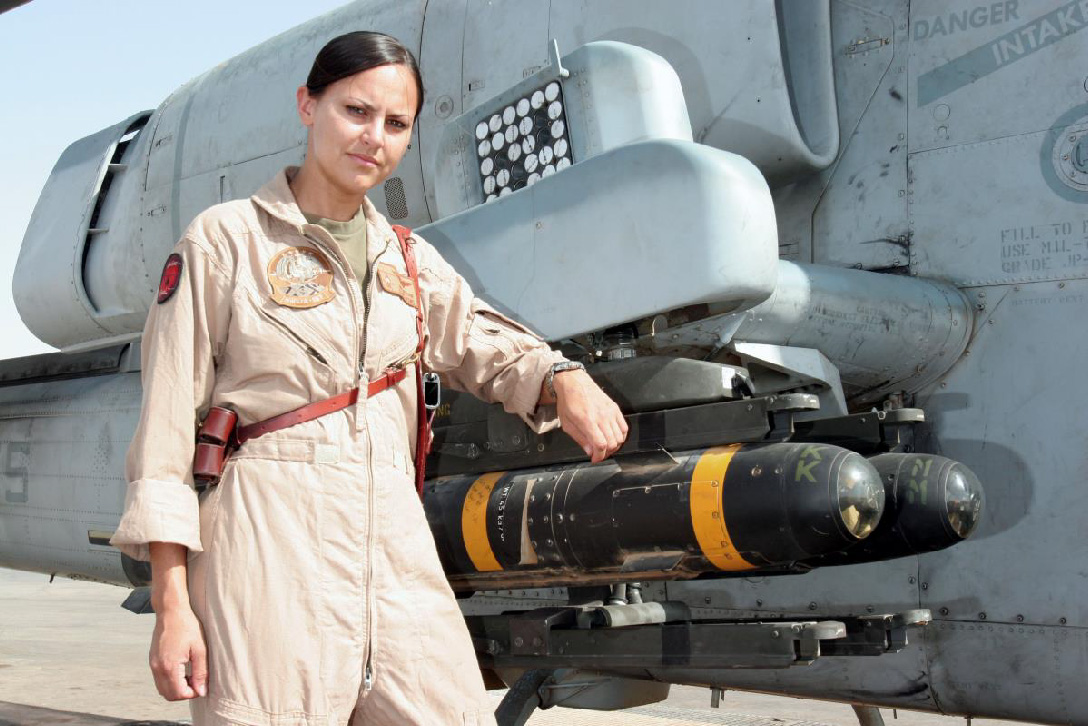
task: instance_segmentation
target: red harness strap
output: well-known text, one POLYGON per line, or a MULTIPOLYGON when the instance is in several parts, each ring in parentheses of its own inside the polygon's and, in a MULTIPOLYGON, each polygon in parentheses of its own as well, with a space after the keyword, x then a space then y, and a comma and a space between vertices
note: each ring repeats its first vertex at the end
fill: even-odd
MULTIPOLYGON (((236 437, 238 445, 265 434, 312 420, 348 407, 357 402, 360 389, 356 388, 341 394, 325 399, 250 425, 238 427, 236 437)), ((404 380, 407 374, 406 369, 387 370, 378 378, 369 382, 367 389, 367 398, 371 397, 404 380)))
POLYGON ((431 441, 431 419, 427 412, 425 404, 422 365, 422 355, 424 348, 424 322, 421 296, 418 278, 418 269, 414 252, 414 241, 411 236, 412 232, 409 228, 399 225, 392 225, 400 243, 408 274, 413 281, 416 305, 416 323, 418 342, 416 351, 417 359, 415 363, 417 396, 417 441, 415 457, 416 485, 418 494, 422 499, 425 471, 426 457, 429 452, 431 441))
POLYGON ((351 406, 357 401, 359 389, 356 388, 341 394, 316 402, 308 404, 294 410, 245 426, 238 427, 236 435, 239 446, 251 439, 301 423, 306 422, 351 406))
POLYGON ((388 368, 377 378, 369 382, 367 389, 367 398, 372 397, 388 388, 392 387, 406 378, 407 372, 407 368, 388 368))

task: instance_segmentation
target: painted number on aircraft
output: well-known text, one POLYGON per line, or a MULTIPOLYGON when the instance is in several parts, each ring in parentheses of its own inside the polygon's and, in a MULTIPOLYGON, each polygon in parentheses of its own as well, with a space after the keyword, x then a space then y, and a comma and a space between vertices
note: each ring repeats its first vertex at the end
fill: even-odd
POLYGON ((0 459, 4 464, 3 472, 5 489, 4 495, 5 501, 15 503, 26 503, 28 499, 30 444, 26 442, 7 442, 0 445, 0 459))

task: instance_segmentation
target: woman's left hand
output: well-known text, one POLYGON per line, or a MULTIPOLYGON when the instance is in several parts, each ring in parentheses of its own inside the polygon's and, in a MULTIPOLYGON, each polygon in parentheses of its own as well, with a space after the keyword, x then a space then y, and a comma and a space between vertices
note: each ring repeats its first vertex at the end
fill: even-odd
POLYGON ((556 373, 553 382, 556 395, 556 403, 561 426, 586 453, 594 463, 602 461, 617 451, 624 442, 628 433, 628 427, 618 406, 596 383, 584 370, 570 370, 556 373))

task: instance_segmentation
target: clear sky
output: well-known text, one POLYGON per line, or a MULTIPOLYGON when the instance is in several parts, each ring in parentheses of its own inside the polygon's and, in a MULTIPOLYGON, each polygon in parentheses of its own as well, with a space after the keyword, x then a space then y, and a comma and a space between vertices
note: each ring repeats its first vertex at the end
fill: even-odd
POLYGON ((23 326, 11 297, 11 282, 21 240, 40 192, 56 160, 70 143, 121 121, 137 111, 156 108, 172 91, 193 77, 256 44, 331 9, 347 4, 344 0, 150 0, 36 0, 0 15, 0 196, 0 359, 50 351, 23 326))

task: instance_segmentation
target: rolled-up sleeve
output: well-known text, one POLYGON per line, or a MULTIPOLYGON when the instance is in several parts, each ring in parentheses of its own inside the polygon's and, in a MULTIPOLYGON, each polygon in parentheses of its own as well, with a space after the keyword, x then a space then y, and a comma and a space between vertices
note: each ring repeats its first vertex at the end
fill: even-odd
POLYGON ((502 403, 506 411, 519 415, 534 431, 543 432, 559 425, 555 406, 537 406, 544 380, 553 363, 564 360, 563 356, 525 326, 498 312, 474 295, 468 283, 428 244, 422 241, 416 245, 426 328, 426 344, 423 355, 423 367, 440 374, 451 387, 470 393, 485 401, 502 403))
POLYGON ((141 356, 142 404, 138 424, 126 458, 127 491, 121 521, 110 543, 136 560, 150 560, 150 542, 159 541, 181 544, 194 551, 201 551, 198 499, 193 487, 192 466, 198 417, 208 409, 214 384, 215 359, 222 347, 229 319, 229 277, 208 243, 185 236, 174 249, 183 262, 176 291, 164 303, 153 302, 143 334, 141 356))

